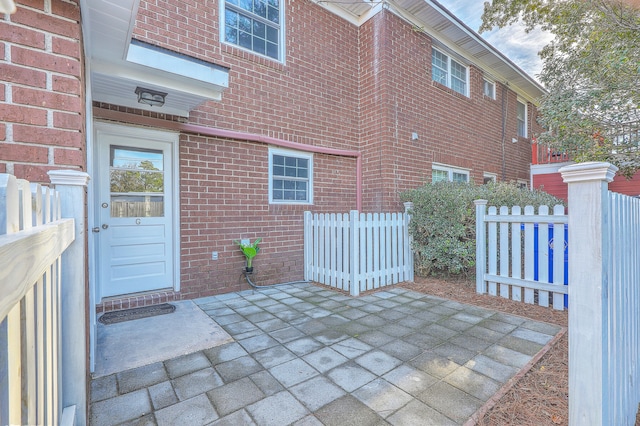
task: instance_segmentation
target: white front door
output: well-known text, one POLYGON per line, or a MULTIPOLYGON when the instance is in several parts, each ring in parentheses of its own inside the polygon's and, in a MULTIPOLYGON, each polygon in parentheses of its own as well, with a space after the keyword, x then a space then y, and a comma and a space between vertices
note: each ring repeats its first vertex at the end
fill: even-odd
POLYGON ((177 195, 174 190, 174 151, 178 142, 178 134, 131 127, 110 125, 98 123, 96 127, 97 143, 96 209, 97 255, 99 298, 164 289, 174 289, 175 270, 176 238, 174 230, 174 206, 177 195))

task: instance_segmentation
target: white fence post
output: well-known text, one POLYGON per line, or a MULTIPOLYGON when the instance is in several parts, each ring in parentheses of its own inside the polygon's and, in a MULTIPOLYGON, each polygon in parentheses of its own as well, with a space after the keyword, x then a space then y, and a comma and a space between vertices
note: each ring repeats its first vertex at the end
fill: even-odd
POLYGON ((486 213, 486 208, 488 201, 480 199, 474 201, 476 208, 476 289, 477 293, 484 294, 487 292, 486 283, 484 278, 486 271, 486 234, 484 217, 486 213))
POLYGON ((312 214, 310 211, 304 211, 304 237, 303 241, 304 247, 304 281, 312 281, 312 273, 311 268, 313 264, 312 255, 313 251, 312 247, 313 241, 312 214))
POLYGON ((606 206, 608 182, 612 181, 617 168, 607 163, 582 163, 564 167, 560 169, 564 182, 568 184, 568 204, 569 272, 569 425, 606 425, 609 417, 608 404, 604 403, 610 390, 605 387, 607 370, 609 360, 607 330, 608 332, 608 286, 606 257, 609 249, 607 239, 603 234, 610 219, 606 206))
POLYGON ((414 280, 414 265, 413 242, 413 238, 409 230, 409 226, 411 219, 411 212, 414 206, 414 202, 404 202, 405 212, 405 224, 404 228, 405 238, 405 255, 408 260, 406 263, 408 268, 408 281, 413 282, 414 280))
MULTIPOLYGON (((61 322, 62 322, 61 344, 62 352, 62 407, 75 407, 76 416, 75 425, 87 425, 87 393, 86 382, 88 367, 87 324, 85 318, 87 308, 88 288, 85 273, 86 245, 85 191, 89 178, 87 173, 70 170, 56 170, 48 172, 51 182, 62 197, 61 213, 65 218, 75 218, 75 240, 62 256, 61 322)), ((95 308, 90 305, 89 309, 95 316, 95 308)))

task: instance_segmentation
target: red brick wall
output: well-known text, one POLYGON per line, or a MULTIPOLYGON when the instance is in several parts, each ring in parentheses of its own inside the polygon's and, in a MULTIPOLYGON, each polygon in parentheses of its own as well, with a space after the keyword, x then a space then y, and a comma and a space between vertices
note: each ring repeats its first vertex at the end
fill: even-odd
MULTIPOLYGON (((229 68, 229 86, 219 102, 209 101, 192 112, 188 121, 201 125, 265 135, 310 145, 362 151, 364 211, 401 211, 398 194, 430 179, 432 161, 470 168, 472 179, 480 184, 483 171, 501 174, 501 100, 486 100, 482 94, 482 76, 471 66, 471 98, 463 97, 431 81, 431 40, 390 13, 384 11, 359 28, 307 1, 285 1, 286 59, 284 65, 219 42, 218 2, 206 1, 196 4, 171 0, 142 0, 133 37, 229 68), (419 141, 410 141, 414 131, 419 134, 419 141)), ((302 279, 303 211, 346 212, 356 207, 356 159, 314 154, 314 206, 268 205, 268 147, 264 144, 183 134, 180 141, 181 193, 181 291, 184 297, 198 297, 247 287, 240 274, 245 260, 232 240, 263 237, 262 250, 255 260, 257 284, 270 284, 302 279), (211 261, 211 251, 219 252, 219 260, 211 261)), ((514 92, 508 91, 509 108, 505 155, 508 179, 528 178, 530 151, 527 141, 511 144, 516 129, 514 92)))
POLYGON ((84 123, 84 86, 79 5, 76 1, 46 0, 26 0, 19 3, 16 13, 0 20, 0 171, 11 173, 34 182, 48 183, 47 171, 53 169, 68 168, 86 170, 84 123))
MULTIPOLYGON (((470 97, 465 97, 431 80, 431 57, 432 41, 428 36, 415 30, 392 13, 385 11, 363 25, 360 32, 362 137, 360 142, 365 170, 365 210, 400 210, 397 194, 431 180, 431 162, 471 169, 471 180, 482 184, 483 172, 495 173, 502 180, 502 84, 496 83, 496 101, 483 96, 483 75, 477 67, 470 66, 470 97), (411 141, 412 132, 418 132, 418 140, 411 141)), ((515 143, 510 142, 517 134, 516 106, 517 94, 506 88, 506 129, 504 146, 505 180, 528 179, 531 156, 529 139, 521 138, 515 143)), ((530 130, 536 109, 529 103, 530 130)))
POLYGON ((345 212, 354 207, 355 185, 353 178, 355 159, 314 154, 314 206, 292 205, 270 205, 268 201, 268 165, 266 161, 268 150, 267 145, 183 134, 180 145, 181 181, 181 293, 188 298, 248 288, 241 274, 245 259, 233 241, 244 238, 255 239, 262 236, 261 251, 254 260, 255 282, 260 285, 303 279, 303 214, 304 210, 345 212), (219 251, 219 260, 211 260, 211 251, 219 251))

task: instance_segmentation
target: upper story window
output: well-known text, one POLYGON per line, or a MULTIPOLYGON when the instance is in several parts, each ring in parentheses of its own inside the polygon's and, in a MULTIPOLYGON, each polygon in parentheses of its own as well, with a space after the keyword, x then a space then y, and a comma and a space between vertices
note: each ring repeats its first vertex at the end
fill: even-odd
POLYGON ((276 60, 281 60, 282 45, 281 6, 279 0, 225 0, 224 5, 224 12, 220 16, 224 16, 223 35, 224 41, 276 60))
POLYGON ((483 184, 496 183, 497 181, 497 176, 495 173, 491 173, 485 172, 483 175, 483 184))
POLYGON ((527 104, 519 100, 517 102, 517 132, 518 136, 523 137, 528 137, 527 126, 527 104))
POLYGON ((269 203, 294 204, 312 204, 313 156, 310 154, 300 152, 277 149, 269 149, 269 203))
POLYGON ((483 94, 488 97, 492 99, 495 99, 495 83, 489 80, 485 79, 483 79, 483 94))
POLYGON ((449 166, 438 164, 432 164, 432 183, 443 181, 460 182, 469 183, 469 171, 449 166))
POLYGON ((435 49, 432 49, 432 79, 437 82, 442 84, 461 94, 467 96, 468 78, 468 72, 466 67, 443 53, 435 49))

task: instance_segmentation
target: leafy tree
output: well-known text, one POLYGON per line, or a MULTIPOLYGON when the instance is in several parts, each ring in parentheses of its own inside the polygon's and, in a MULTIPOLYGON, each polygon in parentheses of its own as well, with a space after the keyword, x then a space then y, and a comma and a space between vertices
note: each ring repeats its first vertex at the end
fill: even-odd
POLYGON ((144 160, 137 164, 128 165, 111 171, 110 183, 112 192, 118 192, 122 193, 131 192, 139 192, 143 193, 154 192, 162 192, 164 179, 162 172, 154 166, 152 161, 144 160))
POLYGON ((623 174, 629 178, 640 166, 640 10, 632 1, 608 0, 494 0, 485 3, 481 32, 496 27, 504 27, 521 20, 529 31, 538 27, 555 35, 555 39, 539 52, 543 62, 543 68, 539 78, 549 92, 541 99, 539 123, 547 130, 539 136, 539 142, 549 145, 561 152, 566 152, 576 161, 607 161, 618 166, 623 174))

